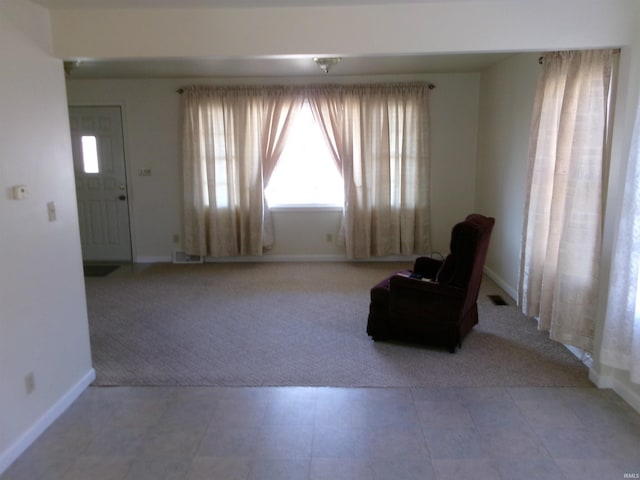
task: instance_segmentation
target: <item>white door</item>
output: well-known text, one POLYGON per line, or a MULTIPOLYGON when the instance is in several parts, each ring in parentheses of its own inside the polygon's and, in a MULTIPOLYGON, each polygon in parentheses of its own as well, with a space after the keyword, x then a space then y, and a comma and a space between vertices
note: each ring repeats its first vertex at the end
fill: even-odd
POLYGON ((108 106, 106 107, 70 107, 70 122, 79 219, 83 259, 86 262, 107 261, 112 262, 132 262, 127 189, 121 115, 120 106, 108 106))

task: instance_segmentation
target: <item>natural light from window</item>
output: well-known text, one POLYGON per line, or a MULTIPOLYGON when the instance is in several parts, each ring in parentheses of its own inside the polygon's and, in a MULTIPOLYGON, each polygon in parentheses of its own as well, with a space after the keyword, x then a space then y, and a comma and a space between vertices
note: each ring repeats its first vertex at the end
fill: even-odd
POLYGON ((82 149, 83 167, 85 173, 99 173, 99 167, 97 151, 97 144, 95 136, 82 136, 81 139, 82 149))
POLYGON ((309 105, 305 102, 296 118, 289 135, 282 155, 265 190, 265 195, 270 207, 279 206, 342 206, 344 199, 342 177, 329 150, 319 125, 315 121, 309 105))

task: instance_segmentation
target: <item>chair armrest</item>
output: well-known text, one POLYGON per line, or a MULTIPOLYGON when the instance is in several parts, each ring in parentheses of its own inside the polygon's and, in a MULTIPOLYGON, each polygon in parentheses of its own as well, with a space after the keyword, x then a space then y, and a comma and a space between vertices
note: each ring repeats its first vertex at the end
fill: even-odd
POLYGON ((400 272, 393 275, 390 279, 390 290, 399 289, 406 289, 418 292, 423 295, 435 295, 439 297, 450 298, 459 301, 465 298, 466 291, 456 286, 441 284, 434 280, 429 279, 425 277, 421 279, 411 277, 409 273, 400 272))
POLYGON ((425 314, 434 315, 448 321, 457 321, 462 311, 466 295, 466 290, 450 285, 443 285, 433 281, 416 279, 398 273, 390 278, 390 312, 401 313, 405 315, 416 314, 425 314))
POLYGON ((434 280, 436 278, 437 274, 443 263, 443 261, 431 258, 432 257, 420 257, 415 260, 413 272, 434 280))

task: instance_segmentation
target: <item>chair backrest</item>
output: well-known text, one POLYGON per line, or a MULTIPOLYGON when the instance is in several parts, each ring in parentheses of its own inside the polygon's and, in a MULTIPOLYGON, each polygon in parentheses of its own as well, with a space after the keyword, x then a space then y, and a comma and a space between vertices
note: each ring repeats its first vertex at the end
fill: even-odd
POLYGON ((450 245, 450 252, 438 273, 437 279, 439 283, 447 284, 462 288, 467 291, 463 313, 476 302, 478 296, 491 234, 496 219, 478 214, 471 214, 462 222, 455 225, 452 230, 450 245))

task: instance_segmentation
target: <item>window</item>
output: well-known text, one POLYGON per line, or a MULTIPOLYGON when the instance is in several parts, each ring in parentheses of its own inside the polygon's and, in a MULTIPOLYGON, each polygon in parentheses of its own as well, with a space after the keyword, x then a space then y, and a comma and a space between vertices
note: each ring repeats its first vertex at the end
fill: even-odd
MULTIPOLYGON (((227 151, 225 137, 225 130, 224 123, 220 115, 215 115, 213 120, 215 127, 212 133, 214 136, 214 145, 219 147, 212 150, 214 160, 213 165, 214 169, 213 176, 215 183, 214 191, 216 206, 222 208, 229 208, 229 202, 228 173, 227 175, 228 164, 227 151)), ((210 200, 209 183, 207 182, 211 181, 211 176, 207 174, 206 163, 203 162, 201 175, 204 194, 204 204, 208 207, 210 200)))
POLYGON ((83 167, 85 173, 99 173, 99 167, 97 151, 97 144, 95 136, 81 136, 82 149, 83 167))
POLYGON ((347 255, 351 258, 430 252, 429 195, 428 84, 424 82, 390 84, 298 86, 189 86, 183 92, 184 141, 183 148, 185 252, 212 256, 260 255, 274 243, 272 218, 268 213, 270 206, 337 207, 343 212, 347 255), (325 136, 325 125, 340 157, 338 162, 325 136), (315 108, 323 119, 316 124, 315 108), (265 182, 260 172, 269 172, 265 182), (350 199, 343 198, 348 188, 350 199))
POLYGON ((289 134, 285 148, 265 190, 265 195, 270 206, 302 206, 323 205, 342 206, 344 199, 342 176, 337 167, 329 150, 321 130, 314 118, 308 103, 304 102, 300 112, 297 116, 289 134))

